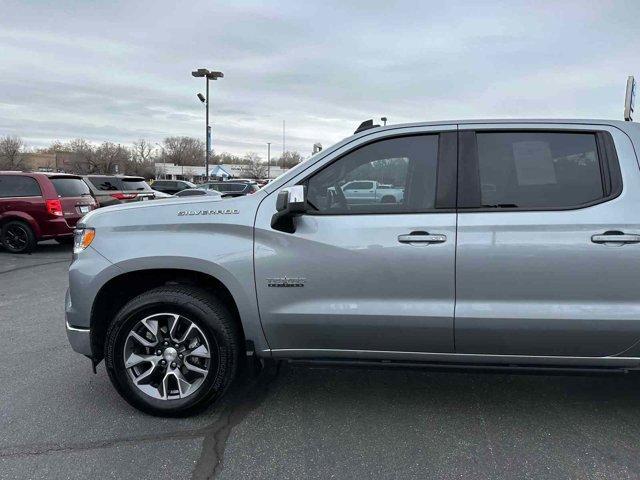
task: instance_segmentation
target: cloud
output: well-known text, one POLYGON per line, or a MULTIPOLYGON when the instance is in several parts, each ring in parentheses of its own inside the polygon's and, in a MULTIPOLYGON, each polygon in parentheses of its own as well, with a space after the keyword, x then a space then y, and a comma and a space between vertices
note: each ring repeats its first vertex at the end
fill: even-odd
POLYGON ((204 89, 204 81, 190 77, 191 69, 203 66, 224 71, 225 78, 211 84, 214 149, 242 154, 249 149, 265 155, 267 141, 276 155, 282 140, 282 119, 287 121, 287 146, 308 155, 315 141, 327 146, 350 134, 363 119, 387 116, 391 122, 464 118, 519 117, 567 117, 620 118, 626 75, 639 72, 637 19, 640 3, 588 1, 497 1, 465 2, 353 1, 301 2, 201 1, 178 4, 166 1, 120 2, 91 2, 60 0, 54 3, 5 1, 0 22, 0 134, 20 134, 30 146, 41 146, 53 140, 83 137, 96 142, 108 140, 127 144, 143 136, 154 143, 169 135, 204 136, 204 110, 194 94, 204 89))

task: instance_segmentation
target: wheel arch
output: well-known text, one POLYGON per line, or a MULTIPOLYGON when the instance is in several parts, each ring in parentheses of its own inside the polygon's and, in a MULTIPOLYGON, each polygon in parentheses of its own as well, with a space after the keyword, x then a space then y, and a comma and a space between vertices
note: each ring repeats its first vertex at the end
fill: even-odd
POLYGON ((103 285, 97 293, 91 309, 90 327, 91 335, 91 348, 94 361, 99 361, 103 358, 105 338, 108 327, 117 312, 130 300, 144 292, 163 285, 189 285, 207 290, 217 297, 225 304, 236 321, 242 336, 241 344, 245 343, 247 339, 237 300, 226 285, 219 279, 209 274, 199 271, 176 268, 151 268, 124 272, 112 278, 103 285))
POLYGON ((17 211, 8 211, 3 213, 0 217, 0 228, 5 224, 11 221, 22 221, 26 223, 32 230, 37 240, 41 237, 41 231, 38 224, 34 218, 27 214, 23 212, 17 211))

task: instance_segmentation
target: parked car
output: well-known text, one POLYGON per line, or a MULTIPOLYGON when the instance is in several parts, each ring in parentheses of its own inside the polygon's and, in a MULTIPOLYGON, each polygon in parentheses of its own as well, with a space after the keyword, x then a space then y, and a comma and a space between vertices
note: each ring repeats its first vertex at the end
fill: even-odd
POLYGON ((253 185, 258 186, 260 181, 255 179, 236 178, 230 179, 229 179, 225 181, 239 182, 244 183, 248 183, 253 185))
POLYGON ((186 189, 177 193, 172 197, 180 197, 201 196, 205 195, 212 196, 221 196, 220 192, 213 190, 198 188, 192 189, 186 189))
POLYGON ((402 202, 404 195, 404 188, 395 188, 391 185, 381 184, 376 181, 370 180, 355 180, 346 183, 341 186, 342 191, 346 200, 350 203, 355 204, 386 203, 398 203, 402 202))
POLYGON ((79 227, 66 304, 67 331, 72 347, 97 363, 106 358, 106 368, 116 389, 131 405, 159 416, 192 413, 225 393, 245 359, 280 360, 309 364, 422 366, 444 368, 472 366, 488 369, 623 371, 640 369, 640 214, 640 171, 636 152, 640 151, 640 124, 629 122, 587 120, 481 121, 476 120, 369 127, 293 168, 255 194, 236 198, 203 197, 101 209, 87 215, 79 227), (351 204, 339 186, 367 171, 391 179, 405 191, 402 199, 394 203, 351 204))
POLYGON ((152 189, 160 191, 172 195, 186 189, 196 188, 195 184, 187 181, 181 180, 155 180, 152 184, 152 189))
POLYGON ((173 198, 173 195, 167 193, 152 189, 151 191, 153 192, 155 200, 156 199, 173 198))
POLYGON ((89 187, 93 196, 101 207, 139 201, 151 200, 155 198, 155 194, 143 177, 131 176, 88 175, 82 177, 89 187))
POLYGON ((257 184, 248 182, 233 180, 235 181, 208 182, 200 186, 200 188, 219 191, 222 195, 231 197, 236 196, 241 196, 254 193, 259 190, 257 184))
POLYGON ((96 203, 90 193, 89 189, 80 176, 63 174, 28 172, 8 172, 0 172, 0 242, 5 249, 12 253, 28 253, 34 249, 38 241, 50 239, 54 239, 60 243, 67 244, 73 242, 73 231, 77 221, 84 215, 97 207, 96 203))

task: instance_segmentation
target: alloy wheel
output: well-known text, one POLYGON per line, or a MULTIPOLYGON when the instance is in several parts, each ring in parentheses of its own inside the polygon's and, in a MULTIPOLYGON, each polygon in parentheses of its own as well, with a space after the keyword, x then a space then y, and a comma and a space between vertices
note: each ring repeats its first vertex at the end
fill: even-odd
POLYGON ((16 223, 8 226, 5 230, 5 236, 4 241, 6 246, 10 249, 14 251, 20 251, 24 249, 28 244, 29 240, 29 234, 24 226, 16 223))
POLYGON ((124 344, 123 357, 125 368, 134 385, 145 394, 156 399, 165 400, 183 399, 195 393, 201 386, 216 362, 212 355, 208 340, 198 325, 184 316, 176 313, 159 313, 148 316, 137 322, 129 332, 124 344))

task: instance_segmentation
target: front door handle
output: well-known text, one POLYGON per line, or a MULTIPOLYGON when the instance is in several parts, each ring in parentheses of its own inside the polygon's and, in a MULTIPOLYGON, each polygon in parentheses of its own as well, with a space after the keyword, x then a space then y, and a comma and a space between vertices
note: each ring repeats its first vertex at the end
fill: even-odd
POLYGON ((447 239, 446 235, 442 234, 430 234, 427 232, 412 232, 409 234, 399 235, 397 240, 401 243, 407 243, 411 244, 416 243, 425 243, 427 244, 444 243, 447 239))
POLYGON ((619 231, 608 231, 603 234, 593 235, 591 238, 591 242, 599 244, 621 244, 640 243, 640 235, 632 234, 625 234, 619 231))

